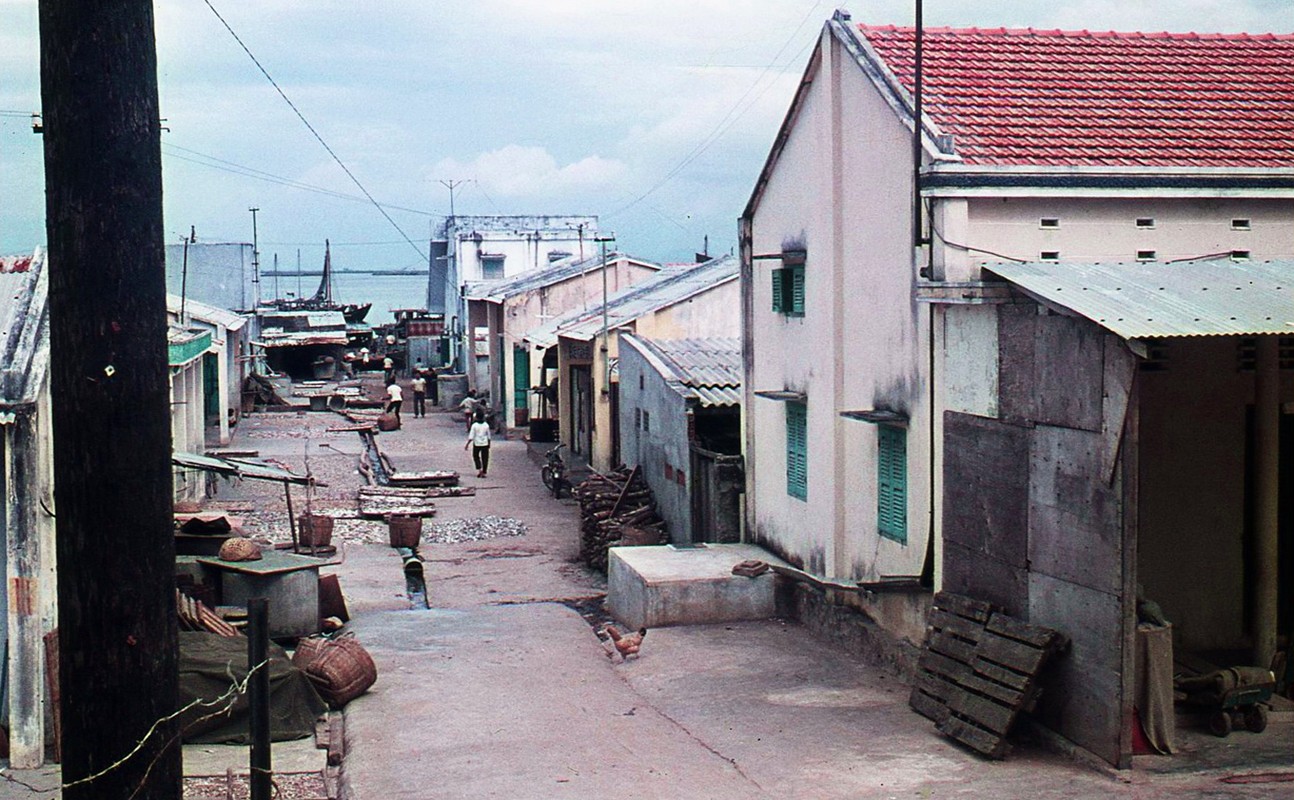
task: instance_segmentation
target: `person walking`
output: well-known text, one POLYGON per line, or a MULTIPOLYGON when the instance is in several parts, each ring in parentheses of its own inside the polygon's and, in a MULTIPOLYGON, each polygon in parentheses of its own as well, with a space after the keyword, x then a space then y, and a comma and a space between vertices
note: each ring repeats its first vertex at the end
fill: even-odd
POLYGON ((464 451, 471 445, 474 464, 478 468, 477 478, 487 477, 489 463, 491 439, 490 427, 486 421, 484 413, 478 410, 475 414, 474 421, 468 431, 467 441, 465 442, 464 451))
POLYGON ((419 371, 411 381, 411 388, 413 392, 413 408, 415 418, 420 417, 425 417, 426 411, 425 401, 427 380, 419 371))
POLYGON ((393 413, 398 421, 400 420, 400 411, 402 403, 402 390, 398 383, 392 382, 387 386, 388 400, 384 411, 389 414, 393 413))
POLYGON ((469 389, 466 395, 459 405, 459 410, 464 416, 466 427, 470 429, 475 415, 479 407, 479 402, 474 389, 469 389))

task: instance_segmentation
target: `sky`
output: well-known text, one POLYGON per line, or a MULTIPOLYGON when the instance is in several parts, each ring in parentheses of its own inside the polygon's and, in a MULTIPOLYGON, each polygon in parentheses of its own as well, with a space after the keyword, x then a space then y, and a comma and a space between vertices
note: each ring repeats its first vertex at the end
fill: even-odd
MULTIPOLYGON (((425 264, 432 222, 449 212, 451 193, 456 214, 593 214, 621 251, 663 262, 687 261, 706 244, 716 256, 735 248, 738 221, 818 35, 836 7, 848 9, 857 23, 911 25, 914 0, 861 0, 841 5, 810 0, 436 0, 273 0, 156 0, 155 8, 161 114, 165 229, 168 243, 178 243, 191 229, 204 242, 252 241, 252 207, 256 207, 262 265, 320 267, 325 238, 332 240, 334 266, 340 269, 413 269, 425 264), (346 168, 339 166, 220 22, 215 8, 346 168), (382 203, 386 217, 364 194, 382 203)), ((1025 27, 1133 31, 1294 33, 1294 0, 1072 0, 1056 4, 1030 0, 925 0, 926 26, 1025 27)), ((30 114, 40 109, 37 0, 0 0, 0 254, 26 253, 45 242, 41 137, 32 134, 30 114)))

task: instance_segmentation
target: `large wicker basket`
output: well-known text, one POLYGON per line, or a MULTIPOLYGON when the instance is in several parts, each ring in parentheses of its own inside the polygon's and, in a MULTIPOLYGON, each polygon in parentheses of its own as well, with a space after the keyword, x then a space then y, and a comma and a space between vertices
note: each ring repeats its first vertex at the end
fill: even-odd
POLYGON ((312 637, 300 640, 297 650, 293 657, 293 664, 304 671, 324 700, 335 709, 339 709, 366 691, 376 682, 377 672, 375 663, 357 639, 349 634, 335 639, 312 637))

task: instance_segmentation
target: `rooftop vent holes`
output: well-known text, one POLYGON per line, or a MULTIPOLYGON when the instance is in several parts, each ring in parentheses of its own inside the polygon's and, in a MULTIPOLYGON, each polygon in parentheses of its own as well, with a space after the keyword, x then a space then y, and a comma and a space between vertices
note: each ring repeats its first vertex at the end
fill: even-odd
POLYGON ((1247 218, 1233 218, 1231 221, 1231 230, 1241 230, 1246 231, 1251 230, 1251 220, 1247 218))
POLYGON ((1039 222, 1039 227, 1042 229, 1060 229, 1060 222, 1059 218, 1049 217, 1042 217, 1039 222))
POLYGON ((1135 223, 1136 228, 1141 229, 1154 229, 1156 226, 1156 222, 1154 218, 1136 218, 1135 223))

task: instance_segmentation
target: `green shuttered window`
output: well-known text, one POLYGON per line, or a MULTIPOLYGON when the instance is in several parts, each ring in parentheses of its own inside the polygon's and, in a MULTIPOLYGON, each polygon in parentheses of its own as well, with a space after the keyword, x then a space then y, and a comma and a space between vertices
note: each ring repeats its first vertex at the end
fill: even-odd
POLYGON ((787 422, 786 426, 787 432, 786 462, 787 466, 787 491, 790 496, 807 501, 807 423, 806 404, 789 401, 786 405, 787 422))
POLYGON ((878 431, 878 523, 880 535, 903 544, 907 543, 906 515, 907 509, 906 482, 906 429, 887 425, 880 425, 878 431))
POLYGON ((805 279, 804 264, 772 270, 772 311, 789 316, 804 316, 805 308, 805 279))

